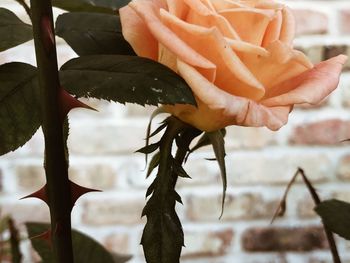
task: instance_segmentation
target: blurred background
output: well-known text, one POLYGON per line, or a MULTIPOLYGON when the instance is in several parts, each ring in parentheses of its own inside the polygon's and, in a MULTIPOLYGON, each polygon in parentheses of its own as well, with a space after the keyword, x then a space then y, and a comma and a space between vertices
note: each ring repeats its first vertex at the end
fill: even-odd
MULTIPOLYGON (((289 124, 276 133, 263 128, 230 127, 226 137, 228 188, 224 216, 220 221, 222 186, 217 163, 204 159, 214 157, 211 148, 204 148, 192 155, 185 167, 192 179, 180 179, 177 187, 185 205, 176 206, 185 230, 185 246, 181 262, 190 263, 227 263, 231 262, 264 263, 276 262, 325 263, 332 262, 327 243, 319 219, 313 211, 313 203, 303 183, 299 179, 290 192, 285 216, 270 224, 271 219, 287 185, 299 166, 303 168, 316 187, 322 199, 333 198, 350 201, 350 144, 341 141, 350 137, 350 63, 349 61, 342 75, 338 90, 317 108, 297 107, 290 116, 289 124)), ((142 209, 145 204, 145 191, 154 178, 145 179, 145 156, 133 152, 144 145, 145 133, 150 114, 155 108, 130 105, 119 105, 102 101, 90 100, 88 104, 97 108, 99 112, 75 110, 70 114, 71 129, 69 138, 70 156, 70 176, 73 181, 85 186, 103 190, 103 193, 91 193, 79 199, 72 212, 73 226, 98 240, 113 252, 133 255, 131 262, 140 263, 144 261, 139 243, 145 219, 140 218, 142 209)), ((0 158, 0 215, 11 214, 21 229, 26 221, 49 221, 48 207, 34 199, 18 200, 41 187, 45 184, 43 165, 43 138, 40 129, 25 147, 0 158)), ((295 46, 305 52, 314 63, 341 54, 350 54, 350 0, 327 0, 315 1, 293 0, 284 2, 293 8, 298 24, 295 46)), ((0 62, 21 61, 35 64, 33 41, 0 54, 0 62)), ((76 55, 61 39, 57 38, 59 61, 60 65, 76 55)), ((29 21, 25 13, 15 1, 1 0, 0 5, 16 12, 25 21, 29 21)), ((350 243, 337 239, 341 256, 345 262, 350 262, 350 243)), ((38 257, 31 251, 28 240, 21 245, 25 256, 24 262, 38 262, 38 257)), ((154 128, 166 116, 162 116, 154 121, 154 128)), ((56 15, 63 11, 55 10, 56 15)))

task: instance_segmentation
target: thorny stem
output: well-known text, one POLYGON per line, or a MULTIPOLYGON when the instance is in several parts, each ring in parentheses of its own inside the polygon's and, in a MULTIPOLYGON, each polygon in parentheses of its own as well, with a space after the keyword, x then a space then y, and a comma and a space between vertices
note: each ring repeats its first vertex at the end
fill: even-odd
MULTIPOLYGON (((193 139, 201 133, 200 131, 186 124, 174 117, 169 118, 169 124, 167 129, 165 133, 162 138, 161 143, 160 150, 167 154, 162 154, 163 158, 169 158, 171 155, 171 148, 174 138, 180 134, 181 134, 181 148, 180 145, 176 152, 175 159, 181 166, 189 150, 189 146, 193 139)), ((177 180, 177 176, 173 172, 172 177, 172 187, 175 187, 177 180)), ((163 160, 165 164, 165 162, 167 161, 163 160)), ((162 160, 159 162, 162 163, 162 160)))
MULTIPOLYGON (((184 127, 184 124, 180 121, 174 117, 170 117, 169 120, 168 126, 160 142, 160 152, 162 153, 160 159, 159 171, 158 174, 162 176, 160 176, 161 185, 168 185, 168 183, 164 183, 175 178, 170 179, 168 172, 168 165, 166 165, 170 163, 171 153, 171 151, 174 139, 184 127)), ((177 181, 173 182, 172 182, 175 187, 176 182, 177 181)), ((161 193, 165 195, 167 194, 165 193, 161 193)))
POLYGON ((60 113, 60 103, 59 96, 60 88, 58 72, 56 48, 54 33, 51 1, 47 0, 31 0, 31 6, 33 29, 39 80, 42 109, 42 127, 45 139, 45 168, 47 185, 46 189, 51 218, 51 234, 54 259, 55 263, 73 263, 73 255, 71 231, 71 220, 70 216, 71 208, 71 194, 70 183, 68 179, 68 166, 65 154, 65 145, 63 133, 63 124, 62 117, 60 113))
MULTIPOLYGON (((190 149, 189 148, 190 144, 193 140, 196 137, 202 133, 201 131, 192 127, 188 125, 185 130, 182 134, 181 141, 182 139, 181 145, 182 146, 178 148, 176 152, 175 159, 179 164, 180 166, 183 163, 190 149)), ((174 177, 173 182, 173 186, 174 188, 177 182, 177 175, 173 173, 173 177, 174 177)))
POLYGON ((26 0, 14 0, 17 2, 24 8, 30 19, 31 19, 31 12, 30 8, 25 1, 26 0))
POLYGON ((11 246, 12 262, 15 263, 21 263, 22 261, 22 255, 19 247, 20 243, 20 239, 18 231, 16 227, 15 226, 13 219, 9 218, 8 221, 9 228, 10 232, 10 240, 11 246))

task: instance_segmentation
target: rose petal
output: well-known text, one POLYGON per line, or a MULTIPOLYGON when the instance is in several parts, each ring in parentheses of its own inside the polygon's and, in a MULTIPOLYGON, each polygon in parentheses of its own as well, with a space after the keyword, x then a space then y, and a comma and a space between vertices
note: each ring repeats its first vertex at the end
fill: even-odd
POLYGON ((237 40, 226 38, 225 39, 230 46, 235 51, 243 52, 257 55, 266 57, 270 55, 270 52, 265 49, 265 48, 258 46, 252 44, 247 42, 237 40))
POLYGON ((152 1, 142 0, 137 0, 132 2, 128 4, 145 22, 149 30, 157 40, 167 48, 174 53, 181 59, 192 65, 203 68, 215 70, 216 66, 211 62, 196 52, 191 48, 159 20, 159 9, 152 1))
POLYGON ((250 8, 234 8, 236 9, 223 10, 218 13, 226 18, 238 34, 243 41, 249 42, 256 45, 261 45, 267 27, 272 20, 275 16, 276 12, 273 10, 266 10, 250 8))
MULTIPOLYGON (((168 67, 174 71, 177 72, 177 59, 176 55, 164 46, 165 45, 159 44, 159 51, 158 62, 168 67)), ((208 74, 207 78, 213 81, 215 77, 215 74, 210 75, 210 72, 208 72, 208 74)))
POLYGON ((269 56, 258 56, 252 53, 248 53, 240 54, 241 59, 250 70, 253 74, 264 86, 267 91, 279 83, 298 75, 313 67, 313 66, 307 58, 307 57, 300 52, 294 50, 289 46, 279 41, 275 41, 269 45, 266 49, 269 53, 269 56))
POLYGON ((149 30, 146 24, 137 14, 133 9, 128 6, 125 6, 119 10, 120 14, 121 22, 123 30, 122 31, 124 37, 130 44, 137 55, 140 56, 149 58, 155 60, 158 58, 158 43, 149 30))
POLYGON ((269 98, 260 102, 267 106, 279 106, 304 103, 315 104, 319 103, 337 87, 342 67, 347 60, 347 56, 343 55, 339 55, 328 60, 322 62, 318 64, 313 68, 296 77, 290 79, 274 87, 267 95, 269 98))
POLYGON ((279 40, 285 43, 286 44, 292 45, 294 37, 295 37, 296 25, 295 19, 293 14, 291 10, 287 7, 284 7, 282 11, 282 18, 283 16, 281 31, 279 40))
POLYGON ((195 25, 199 25, 207 28, 216 27, 219 29, 224 36, 235 39, 240 39, 240 38, 236 31, 232 27, 228 21, 224 17, 219 15, 204 4, 203 4, 201 0, 183 0, 190 8, 186 21, 187 22, 195 25))
POLYGON ((263 87, 245 66, 233 51, 228 47, 227 43, 216 28, 209 29, 187 23, 170 14, 164 10, 161 10, 161 15, 163 23, 167 26, 196 51, 201 54, 214 63, 217 67, 216 78, 215 83, 221 88, 233 94, 245 97, 254 98, 260 98, 264 93, 264 89, 263 87), (211 48, 207 48, 209 45, 211 48))
POLYGON ((211 2, 211 0, 202 0, 203 4, 204 4, 210 9, 213 11, 216 11, 215 8, 211 2))
POLYGON ((237 2, 235 2, 228 0, 211 0, 212 3, 214 7, 217 11, 220 11, 226 9, 230 9, 237 8, 242 7, 240 8, 246 7, 245 5, 237 2))
POLYGON ((176 16, 181 19, 185 19, 189 10, 188 5, 187 6, 183 0, 167 0, 168 12, 176 16))
POLYGON ((271 43, 279 39, 282 26, 282 12, 280 11, 278 11, 275 18, 270 22, 267 28, 263 39, 262 46, 265 47, 269 45, 271 43))
POLYGON ((250 2, 252 2, 255 8, 268 9, 282 9, 283 5, 282 5, 279 3, 269 0, 261 0, 259 1, 253 0, 250 2))
POLYGON ((252 126, 256 127, 265 126, 273 130, 277 130, 287 122, 288 114, 290 110, 290 106, 282 107, 267 108, 248 99, 234 96, 223 91, 205 79, 196 69, 181 61, 178 61, 178 69, 180 74, 190 86, 197 98, 198 108, 186 105, 166 106, 166 110, 173 114, 182 120, 204 131, 214 131, 229 125, 233 125, 252 126))

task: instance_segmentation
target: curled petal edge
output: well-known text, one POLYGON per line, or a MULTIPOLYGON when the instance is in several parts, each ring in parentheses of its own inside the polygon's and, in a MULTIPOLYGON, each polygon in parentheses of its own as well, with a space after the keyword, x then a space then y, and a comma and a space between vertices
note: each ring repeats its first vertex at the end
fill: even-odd
POLYGON ((287 123, 288 119, 288 115, 291 109, 291 106, 266 107, 255 102, 249 99, 232 95, 220 89, 206 79, 193 67, 182 61, 178 60, 177 64, 180 75, 184 78, 191 88, 195 95, 198 103, 198 109, 192 106, 186 105, 165 106, 165 110, 176 116, 185 122, 190 124, 203 131, 214 131, 230 125, 234 125, 258 127, 265 126, 272 130, 277 130, 287 123))
POLYGON ((315 65, 313 68, 293 78, 287 80, 273 88, 271 90, 268 94, 269 98, 262 100, 260 104, 270 107, 306 103, 315 105, 319 103, 333 91, 337 88, 342 69, 347 60, 347 56, 343 55, 339 55, 315 65))

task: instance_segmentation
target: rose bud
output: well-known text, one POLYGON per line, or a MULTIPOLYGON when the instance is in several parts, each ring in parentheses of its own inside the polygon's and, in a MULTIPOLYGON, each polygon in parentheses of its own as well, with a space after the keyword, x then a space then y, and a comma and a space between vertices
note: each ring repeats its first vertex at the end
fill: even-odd
POLYGON ((231 125, 252 126, 256 127, 265 126, 272 130, 277 130, 287 123, 289 114, 295 104, 318 104, 337 87, 342 67, 348 58, 344 55, 339 55, 314 66, 302 52, 293 49, 293 41, 295 33, 295 20, 289 8, 271 0, 134 0, 120 10, 123 34, 126 40, 130 43, 137 55, 155 60, 169 67, 183 77, 194 93, 198 106, 185 105, 163 106, 168 112, 203 131, 213 131, 231 125))

